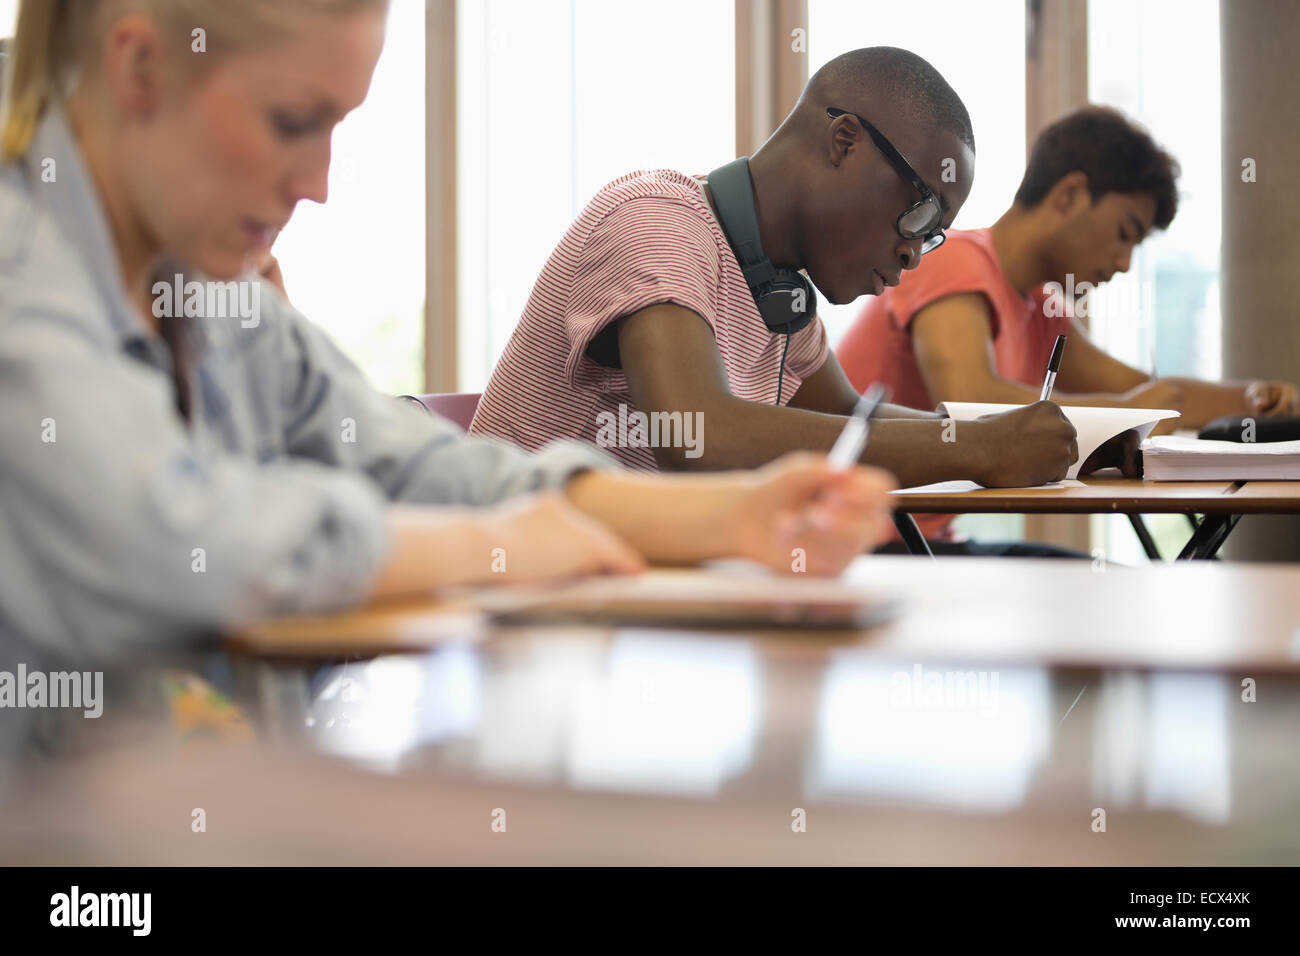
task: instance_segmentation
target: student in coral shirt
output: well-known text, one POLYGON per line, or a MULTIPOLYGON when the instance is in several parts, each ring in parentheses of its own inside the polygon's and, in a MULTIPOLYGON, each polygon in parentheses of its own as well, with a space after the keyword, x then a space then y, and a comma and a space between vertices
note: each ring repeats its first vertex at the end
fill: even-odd
MULTIPOLYGON (((950 231, 946 243, 924 260, 923 267, 905 278, 900 285, 869 301, 835 351, 855 387, 863 390, 875 381, 889 384, 895 402, 918 409, 933 409, 940 400, 962 400, 939 387, 932 389, 936 376, 923 369, 917 357, 914 340, 915 320, 935 304, 968 297, 979 299, 984 311, 992 362, 999 373, 1018 382, 1040 385, 1057 334, 1073 334, 1072 320, 1059 309, 1045 308, 1048 293, 1042 286, 1022 292, 1007 278, 1000 265, 991 228, 950 231)), ((1057 385, 1052 399, 1061 400, 1063 390, 1057 385)), ((1000 401, 1004 399, 983 398, 970 400, 1000 401)))
MULTIPOLYGON (((954 232, 896 287, 871 300, 835 350, 852 384, 861 391, 877 380, 891 385, 896 403, 928 410, 941 400, 1022 403, 1036 402, 1050 350, 1058 332, 1070 334, 1052 400, 1061 404, 1172 408, 1181 412, 1181 427, 1198 427, 1218 416, 1295 414, 1298 390, 1293 384, 1257 381, 1214 383, 1185 378, 1154 379, 1104 352, 1091 342, 1062 291, 1097 286, 1129 268, 1132 251, 1153 229, 1167 229, 1176 212, 1178 163, 1117 110, 1087 106, 1054 123, 1037 139, 1013 206, 990 228, 954 232)), ((927 537, 948 538, 948 516, 926 516, 921 528, 927 537)))

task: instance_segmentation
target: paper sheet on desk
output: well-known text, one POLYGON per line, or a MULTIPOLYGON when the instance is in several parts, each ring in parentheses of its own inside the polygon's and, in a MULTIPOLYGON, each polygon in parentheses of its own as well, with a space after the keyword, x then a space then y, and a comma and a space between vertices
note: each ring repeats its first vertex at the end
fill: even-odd
MULTIPOLYGON (((895 490, 892 494, 900 495, 919 494, 953 494, 984 490, 984 487, 973 481, 961 480, 952 480, 895 490)), ((1021 490, 1062 490, 1071 488, 1084 487, 1082 482, 1072 479, 1067 479, 1062 481, 1048 483, 1036 486, 1024 486, 1021 490)), ((1004 490, 1018 490, 1016 489, 1000 489, 1004 490)))
POLYGON ((771 572, 719 567, 697 570, 654 569, 638 575, 587 578, 567 584, 484 589, 476 595, 475 603, 500 623, 567 624, 571 623, 664 626, 730 627, 734 626, 855 628, 869 626, 890 616, 898 609, 890 596, 839 578, 816 578, 805 575, 777 576, 771 572))
MULTIPOLYGON (((1104 442, 1129 429, 1137 430, 1140 440, 1145 440, 1159 421, 1178 417, 1179 413, 1171 410, 1073 406, 1061 406, 1061 410, 1076 428, 1079 457, 1067 472, 1066 479, 1075 479, 1084 461, 1104 442)), ((975 419, 983 415, 999 413, 1023 407, 1019 405, 984 403, 944 402, 939 405, 939 412, 959 421, 975 419)))

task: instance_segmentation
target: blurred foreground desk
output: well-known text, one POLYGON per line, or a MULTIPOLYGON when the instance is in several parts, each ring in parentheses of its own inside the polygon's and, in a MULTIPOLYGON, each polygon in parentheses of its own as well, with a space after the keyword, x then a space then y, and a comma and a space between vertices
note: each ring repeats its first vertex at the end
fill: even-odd
MULTIPOLYGON (((905 557, 868 556, 858 559, 845 575, 850 586, 897 601, 898 613, 884 625, 866 630, 810 631, 783 629, 721 632, 736 640, 761 641, 766 653, 822 660, 835 647, 857 647, 872 653, 918 657, 964 656, 971 660, 1087 667, 1234 669, 1300 672, 1300 568, 1292 565, 1223 565, 1197 564, 1128 568, 1076 561, 951 558, 921 565, 905 557)), ((421 650, 444 643, 499 641, 518 637, 524 630, 494 627, 467 604, 431 600, 387 605, 329 617, 288 619, 251 627, 230 639, 230 646, 245 660, 300 662, 421 650)), ((780 588, 783 578, 772 576, 772 588, 780 588)))
POLYGON ((428 820, 407 850, 485 862, 569 862, 1121 864, 1300 863, 1300 767, 1293 738, 1300 723, 1300 571, 1290 568, 1199 565, 1093 571, 1088 563, 954 559, 920 565, 912 559, 871 557, 851 569, 854 581, 900 597, 900 616, 867 632, 736 632, 577 627, 496 629, 460 609, 416 606, 259 628, 236 639, 238 653, 287 669, 307 658, 366 655, 332 667, 298 724, 309 746, 456 803, 454 813, 428 820), (489 829, 496 810, 506 811, 510 839, 489 829), (456 822, 441 845, 428 836, 456 822))
MULTIPOLYGON (((1081 480, 1082 487, 1013 489, 983 489, 972 491, 899 494, 899 514, 939 513, 944 514, 991 513, 1044 514, 1128 514, 1148 557, 1160 561, 1161 557, 1140 519, 1141 514, 1184 513, 1193 521, 1193 534, 1180 554, 1179 559, 1213 558, 1243 514, 1300 514, 1300 481, 1202 482, 1160 482, 1108 477, 1089 477, 1081 480), (1195 515, 1205 516, 1197 522, 1195 515)), ((915 554, 919 548, 909 541, 909 547, 915 554)))

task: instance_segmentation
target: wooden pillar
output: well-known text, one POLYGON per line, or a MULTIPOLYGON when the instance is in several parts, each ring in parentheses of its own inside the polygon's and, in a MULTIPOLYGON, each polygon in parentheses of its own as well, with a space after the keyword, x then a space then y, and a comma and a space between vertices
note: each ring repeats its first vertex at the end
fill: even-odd
MULTIPOLYGON (((1087 102, 1087 0, 1026 0, 1026 159, 1032 143, 1039 133, 1052 122, 1087 102)), ((1024 528, 1026 540, 1050 543, 1084 552, 1091 552, 1090 517, 1085 515, 1026 515, 1024 528)))
POLYGON ((426 291, 424 325, 425 390, 429 392, 457 391, 458 371, 457 215, 456 144, 456 98, 456 0, 427 0, 425 84, 426 108, 426 291))
POLYGON ((736 120, 736 155, 752 155, 771 134, 794 106, 808 77, 808 20, 806 0, 735 0, 736 120))
MULTIPOLYGON (((1300 379, 1300 322, 1296 304, 1300 299, 1300 194, 1293 188, 1296 159, 1300 156, 1300 125, 1295 120, 1300 105, 1300 73, 1295 66, 1295 50, 1300 41, 1300 7, 1291 0, 1221 0, 1222 138, 1222 226, 1221 295, 1223 372, 1226 378, 1268 378, 1294 382, 1300 379)), ((1226 543, 1224 554, 1235 559, 1300 560, 1300 518, 1292 516, 1254 516, 1244 518, 1226 543)))

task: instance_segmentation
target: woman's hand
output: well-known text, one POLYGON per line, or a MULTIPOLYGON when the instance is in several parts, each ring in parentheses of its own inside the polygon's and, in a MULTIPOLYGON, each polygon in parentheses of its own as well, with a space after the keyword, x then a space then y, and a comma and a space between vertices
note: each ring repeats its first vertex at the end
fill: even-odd
POLYGON ((524 496, 489 509, 444 508, 404 504, 389 505, 387 520, 392 549, 372 586, 371 599, 424 596, 445 587, 535 581, 603 573, 636 573, 646 566, 640 555, 598 521, 578 511, 558 493, 524 496))
POLYGON ((824 455, 795 452, 745 476, 726 521, 738 555, 789 573, 803 570, 812 575, 834 575, 840 573, 850 561, 886 539, 893 528, 891 514, 894 504, 888 493, 897 486, 892 476, 882 470, 859 466, 843 472, 832 471, 824 455))
POLYGON ((483 541, 475 558, 465 557, 470 562, 481 562, 482 574, 474 577, 483 583, 533 581, 598 574, 632 574, 645 570, 646 562, 639 554, 602 523, 582 513, 558 493, 552 492, 518 498, 495 507, 480 516, 479 531, 483 541))

